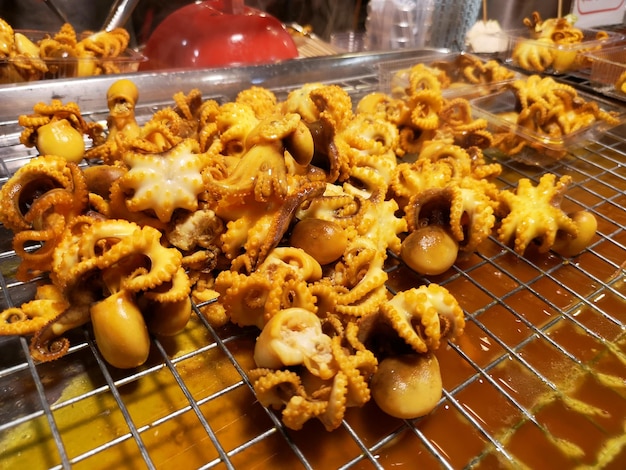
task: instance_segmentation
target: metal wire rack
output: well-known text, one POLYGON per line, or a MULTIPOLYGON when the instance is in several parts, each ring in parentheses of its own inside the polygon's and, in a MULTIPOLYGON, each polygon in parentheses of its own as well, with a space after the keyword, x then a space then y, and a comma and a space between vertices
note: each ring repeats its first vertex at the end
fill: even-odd
MULTIPOLYGON (((524 176, 536 182, 545 171, 574 178, 562 206, 569 210, 586 209, 596 215, 599 230, 590 248, 569 261, 554 254, 528 253, 523 259, 492 237, 472 255, 460 260, 448 274, 432 279, 452 292, 468 315, 465 335, 438 351, 445 394, 432 414, 410 422, 386 417, 374 404, 348 410, 340 428, 328 434, 318 422, 309 422, 302 431, 295 432, 283 427, 277 414, 257 403, 244 371, 252 366, 251 350, 257 331, 229 326, 216 331, 197 311, 185 332, 173 339, 155 339, 147 364, 135 370, 118 370, 107 365, 98 353, 90 327, 70 332, 71 348, 66 357, 52 363, 36 364, 29 356, 27 338, 0 337, 0 468, 353 468, 357 469, 405 467, 436 468, 620 468, 626 467, 626 289, 623 264, 626 260, 626 126, 621 126, 575 150, 569 157, 544 168, 505 160, 499 182, 505 188, 524 176)), ((134 77, 145 97, 138 115, 147 119, 161 103, 168 103, 172 93, 192 85, 225 100, 251 83, 267 85, 280 97, 303 82, 323 79, 344 86, 354 98, 377 88, 376 64, 389 56, 368 55, 329 59, 306 59, 295 65, 248 70, 140 76, 134 77)), ((71 81, 18 87, 6 94, 0 136, 0 175, 2 183, 34 154, 18 143, 17 115, 30 110, 34 102, 55 96, 76 99, 87 117, 100 121, 106 114, 102 96, 111 81, 95 79, 87 82, 71 81)), ((33 297, 36 282, 20 283, 13 277, 18 260, 12 249, 10 232, 0 227, 0 308, 17 305, 33 297)), ((391 255, 387 264, 389 289, 394 291, 425 282, 391 255)))

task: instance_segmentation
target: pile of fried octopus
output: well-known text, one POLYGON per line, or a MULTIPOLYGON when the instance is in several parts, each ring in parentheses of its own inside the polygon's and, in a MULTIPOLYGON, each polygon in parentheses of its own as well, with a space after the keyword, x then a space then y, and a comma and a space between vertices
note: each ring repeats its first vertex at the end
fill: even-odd
POLYGON ((9 83, 36 80, 58 76, 62 77, 85 76, 120 73, 119 64, 114 59, 123 55, 128 46, 130 35, 125 29, 117 27, 109 31, 83 32, 79 34, 69 23, 63 24, 60 29, 53 34, 44 34, 41 38, 31 39, 25 35, 25 31, 16 30, 0 17, 0 60, 3 64, 0 68, 0 82, 9 83))
MULTIPOLYGON (((563 17, 543 19, 537 11, 522 20, 529 37, 518 42, 512 51, 512 58, 519 67, 532 72, 542 72, 550 68, 559 73, 563 73, 573 69, 589 66, 591 59, 584 54, 598 48, 598 43, 609 38, 607 31, 597 30, 592 40, 586 39, 584 31, 575 26, 577 16, 570 14, 563 17)), ((595 30, 589 30, 590 33, 595 30)))
POLYGON ((109 115, 106 127, 85 121, 76 103, 37 103, 33 114, 19 116, 22 144, 37 148, 39 155, 18 170, 1 189, 0 221, 15 234, 13 247, 21 260, 16 277, 23 282, 41 277, 35 299, 1 313, 0 334, 31 335, 30 352, 38 362, 62 357, 68 350, 67 330, 91 323, 101 356, 116 368, 138 367, 147 360, 151 335, 174 335, 185 329, 194 305, 215 327, 231 322, 260 329, 254 352, 256 368, 247 372, 261 403, 281 410, 284 424, 296 430, 315 417, 330 431, 339 426, 347 407, 361 406, 373 398, 380 408, 394 417, 413 418, 429 413, 441 398, 441 377, 433 350, 464 332, 464 314, 453 295, 440 285, 427 283, 398 293, 387 290, 385 261, 395 256, 424 276, 445 273, 462 254, 474 252, 492 234, 522 255, 530 243, 571 257, 586 247, 596 231, 595 218, 584 212, 566 214, 559 206, 571 178, 546 173, 536 185, 523 178, 515 189, 499 189, 494 181, 502 166, 487 162, 482 151, 493 143, 485 121, 472 119, 467 100, 443 98, 441 77, 419 63, 411 69, 405 96, 399 99, 377 91, 354 103, 342 87, 313 82, 293 90, 283 102, 266 88, 250 87, 226 104, 203 98, 199 90, 175 93, 171 107, 159 110, 141 127, 135 119, 138 89, 129 79, 115 81, 107 93, 109 115))

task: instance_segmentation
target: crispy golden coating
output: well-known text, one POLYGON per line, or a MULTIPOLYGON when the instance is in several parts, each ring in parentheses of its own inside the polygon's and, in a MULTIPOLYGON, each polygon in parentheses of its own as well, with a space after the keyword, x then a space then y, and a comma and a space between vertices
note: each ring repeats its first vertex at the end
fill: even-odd
POLYGON ((386 193, 397 158, 396 153, 399 136, 397 127, 388 121, 375 119, 375 116, 364 113, 360 113, 355 116, 346 127, 336 138, 342 141, 342 147, 346 153, 351 164, 349 184, 353 182, 352 186, 357 189, 368 199, 375 192, 386 193))
POLYGON ((244 103, 250 106, 253 110, 255 114, 260 120, 277 114, 280 111, 277 109, 278 101, 274 93, 266 88, 257 86, 253 86, 239 92, 234 102, 240 103, 244 103))
POLYGON ((395 98, 402 98, 409 93, 410 76, 426 71, 437 79, 442 90, 465 85, 490 84, 514 78, 513 72, 495 60, 484 61, 480 58, 469 54, 457 54, 453 60, 445 59, 432 61, 428 65, 420 64, 395 72, 391 79, 391 95, 395 98))
POLYGON ((95 146, 104 142, 104 130, 100 124, 95 122, 86 122, 83 118, 79 107, 75 102, 64 103, 60 100, 54 98, 49 105, 42 102, 36 104, 33 108, 34 113, 29 115, 19 115, 18 124, 24 128, 20 135, 20 142, 28 147, 36 147, 40 154, 60 156, 77 163, 81 161, 85 153, 85 148, 82 135, 89 137, 95 146))
MULTIPOLYGON (((310 330, 316 333, 310 333, 305 328, 304 333, 311 337, 307 342, 315 338, 315 345, 321 342, 325 345, 322 356, 326 362, 323 374, 319 374, 318 370, 304 367, 296 371, 279 368, 259 368, 251 370, 249 374, 259 401, 265 405, 282 410, 282 419, 286 426, 295 430, 301 429, 306 421, 318 418, 329 432, 340 425, 347 407, 361 406, 370 400, 369 377, 376 371, 377 363, 375 356, 357 339, 357 326, 350 322, 345 328, 340 326, 329 335, 321 333, 321 323, 310 330)), ((312 357, 320 357, 320 351, 311 345, 312 357)), ((296 311, 305 318, 309 318, 308 312, 296 311)), ((311 318, 310 322, 315 326, 315 322, 311 318)), ((298 329, 298 334, 302 335, 302 331, 298 329)), ((277 318, 282 318, 282 311, 277 318)), ((260 347, 266 346, 263 342, 260 347)))
POLYGON ((37 360, 50 360, 63 356, 69 347, 69 342, 61 337, 64 332, 90 321, 91 307, 119 293, 120 302, 112 301, 115 320, 97 320, 105 326, 98 328, 98 344, 106 360, 115 365, 133 367, 144 361, 143 353, 150 348, 146 345, 137 351, 128 351, 128 357, 139 358, 130 364, 123 361, 124 349, 116 347, 122 335, 134 330, 141 337, 144 312, 151 312, 146 328, 159 334, 173 334, 183 328, 191 313, 189 280, 182 266, 182 254, 176 249, 165 248, 161 243, 162 232, 148 226, 140 227, 126 220, 112 220, 103 215, 88 215, 90 198, 87 178, 77 165, 55 156, 40 156, 21 167, 0 190, 1 205, 0 216, 4 224, 15 232, 14 248, 22 260, 16 277, 25 280, 49 273, 51 282, 40 287, 34 300, 18 308, 7 309, 2 315, 3 323, 0 327, 0 334, 34 334, 30 351, 37 360), (124 319, 127 312, 134 312, 133 328, 128 329, 124 319), (41 244, 37 249, 26 249, 34 242, 41 244))
POLYGON ((333 306, 333 313, 339 313, 350 318, 357 318, 367 315, 376 311, 379 305, 386 297, 385 283, 388 276, 384 269, 385 253, 378 251, 374 243, 364 237, 360 237, 347 247, 346 252, 342 258, 336 265, 332 274, 318 281, 312 288, 314 294, 323 298, 325 303, 333 306))
POLYGON ((107 103, 109 110, 107 121, 108 133, 106 141, 87 150, 85 154, 86 158, 92 160, 103 160, 105 164, 113 165, 123 161, 126 152, 135 152, 157 154, 169 151, 187 139, 197 138, 199 124, 197 118, 201 111, 201 96, 199 90, 193 89, 186 95, 180 92, 175 94, 173 98, 176 106, 163 108, 155 112, 150 119, 141 127, 137 124, 135 114, 135 106, 139 97, 139 93, 133 82, 127 79, 120 79, 113 83, 107 91, 107 103))
MULTIPOLYGON (((385 121, 397 127, 398 139, 395 152, 398 157, 419 154, 428 141, 433 140, 453 139, 454 143, 466 148, 470 147, 489 148, 492 143, 491 133, 487 129, 487 122, 483 119, 474 119, 470 110, 469 101, 463 97, 450 100, 444 99, 441 92, 447 85, 442 79, 442 74, 447 77, 447 72, 434 66, 427 66, 418 63, 407 71, 407 85, 400 94, 390 96, 379 92, 374 92, 363 97, 357 105, 358 114, 367 114, 379 121, 385 121)), ((468 58, 462 60, 474 63, 475 59, 468 58)), ((468 63, 467 67, 476 66, 468 63)))
POLYGON ((252 274, 244 274, 229 270, 222 271, 216 276, 214 289, 219 293, 221 302, 229 319, 240 326, 253 325, 261 328, 280 310, 288 308, 300 308, 315 311, 315 300, 309 284, 321 279, 321 268, 318 262, 301 249, 279 247, 272 250, 266 260, 252 274))
POLYGON ((13 247, 22 260, 17 273, 18 280, 29 280, 50 270, 53 252, 59 242, 68 221, 86 210, 88 202, 88 190, 86 180, 77 165, 55 156, 39 156, 19 169, 0 191, 0 221, 14 232, 13 247), (41 245, 36 249, 27 249, 33 242, 41 245))
POLYGON ((39 330, 58 316, 69 307, 69 303, 62 294, 59 289, 52 285, 43 285, 38 287, 34 299, 21 305, 20 307, 14 307, 4 310, 0 315, 0 330, 3 335, 25 335, 32 334, 39 330))
POLYGON ((397 333, 415 352, 424 353, 438 349, 442 341, 446 337, 454 338, 460 336, 463 332, 465 325, 464 313, 454 297, 444 288, 435 284, 431 284, 427 286, 422 286, 401 292, 396 295, 390 300, 381 305, 381 313, 397 333))
MULTIPOLYGON (((119 367, 134 367, 141 364, 146 358, 128 363, 124 362, 123 356, 134 357, 135 339, 120 341, 130 334, 137 334, 137 341, 146 342, 148 328, 157 334, 174 334, 184 327, 191 314, 191 306, 188 300, 190 289, 189 280, 181 265, 182 255, 178 250, 164 247, 161 243, 161 232, 149 226, 143 228, 125 220, 97 219, 87 216, 78 216, 68 225, 54 254, 51 275, 52 282, 67 302, 67 306, 53 319, 36 331, 31 342, 31 355, 42 361, 57 359, 68 351, 69 341, 61 336, 67 331, 90 321, 96 321, 100 332, 97 336, 99 349, 108 362, 119 367), (107 313, 97 314, 98 319, 94 320, 94 310, 107 313), (144 317, 151 316, 151 323, 146 324, 144 317), (132 349, 123 349, 126 344, 132 349)), ((150 347, 144 344, 143 351, 150 347)))
POLYGON ((170 221, 175 210, 180 209, 195 211, 198 207, 198 196, 204 189, 201 171, 204 166, 204 157, 199 152, 199 145, 195 139, 186 139, 168 151, 158 154, 151 154, 129 151, 124 154, 124 161, 129 170, 116 180, 111 189, 112 213, 116 216, 125 216, 129 213, 143 212, 155 215, 159 222, 166 223, 170 221))
POLYGON ((546 173, 541 178, 538 184, 534 186, 531 181, 525 178, 520 179, 517 186, 514 190, 505 190, 499 193, 500 206, 498 210, 500 216, 503 217, 497 232, 498 239, 505 244, 512 244, 515 251, 519 254, 523 254, 531 243, 537 243, 539 252, 546 252, 552 248, 558 236, 565 234, 575 238, 578 234, 577 224, 561 209, 560 205, 563 195, 571 181, 571 176, 563 176, 557 180, 554 174, 546 173))

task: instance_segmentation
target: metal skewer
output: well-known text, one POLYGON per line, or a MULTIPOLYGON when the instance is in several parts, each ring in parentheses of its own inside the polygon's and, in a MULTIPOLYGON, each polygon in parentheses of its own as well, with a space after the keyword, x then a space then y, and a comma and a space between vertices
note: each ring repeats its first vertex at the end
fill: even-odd
POLYGON ((109 31, 118 27, 122 27, 128 21, 138 2, 138 0, 117 0, 112 6, 108 16, 100 30, 109 31))
POLYGON ((45 3, 55 15, 58 19, 60 19, 63 24, 68 23, 70 23, 67 17, 63 11, 51 0, 44 0, 45 3))

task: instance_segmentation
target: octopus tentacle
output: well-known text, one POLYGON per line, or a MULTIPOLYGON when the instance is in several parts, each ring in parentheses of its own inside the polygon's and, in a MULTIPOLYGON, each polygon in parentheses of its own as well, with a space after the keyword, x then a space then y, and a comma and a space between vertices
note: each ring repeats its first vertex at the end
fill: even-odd
POLYGON ((381 300, 386 295, 384 285, 387 279, 387 274, 383 269, 385 255, 378 250, 374 243, 364 238, 359 238, 347 249, 342 260, 336 264, 334 274, 328 279, 320 282, 329 282, 336 287, 333 296, 334 307, 337 312, 353 316, 362 316, 372 312, 377 308, 381 300))
POLYGON ((439 112, 440 112, 443 102, 440 93, 424 91, 413 95, 410 97, 411 107, 411 121, 412 125, 420 129, 427 130, 432 130, 438 128, 440 124, 439 112))
POLYGON ((285 247, 274 249, 266 259, 255 271, 248 275, 227 271, 220 272, 215 281, 215 289, 222 297, 225 307, 225 311, 232 321, 240 325, 255 325, 260 328, 277 312, 283 309, 295 307, 315 312, 315 299, 307 283, 321 278, 321 268, 317 262, 301 250, 285 247))
POLYGON ((332 123, 334 128, 341 131, 350 123, 353 118, 353 107, 351 98, 347 91, 337 85, 322 85, 311 89, 308 96, 318 109, 320 117, 325 117, 332 123))
POLYGON ((238 103, 244 103, 250 106, 253 110, 255 114, 260 120, 276 114, 278 102, 275 94, 267 88, 257 86, 253 86, 239 92, 236 97, 235 101, 238 103))
POLYGON ((16 233, 13 240, 13 247, 16 253, 22 260, 16 272, 16 277, 18 280, 27 281, 50 271, 52 267, 52 259, 54 250, 60 241, 65 228, 65 219, 60 215, 52 213, 46 219, 45 226, 38 230, 26 230, 16 233), (35 250, 30 250, 26 248, 34 242, 41 244, 41 246, 35 250))
POLYGON ((434 284, 427 286, 422 286, 398 293, 389 301, 381 305, 381 312, 394 329, 416 352, 421 353, 436 350, 445 337, 453 338, 462 334, 465 325, 464 314, 454 297, 444 288, 434 284))
MULTIPOLYGON (((0 200, 4 201, 0 209, 0 219, 5 226, 14 231, 31 229, 35 214, 30 215, 31 221, 25 220, 33 203, 55 189, 61 189, 71 194, 75 201, 77 213, 86 202, 87 195, 86 186, 82 174, 76 165, 68 162, 63 158, 50 155, 34 158, 22 167, 5 183, 0 191, 0 200)), ((41 212, 48 210, 54 203, 46 204, 42 202, 39 206, 41 212)))
POLYGON ((357 337, 358 331, 358 326, 353 322, 349 322, 346 327, 344 336, 334 336, 332 343, 332 351, 339 368, 345 375, 347 380, 346 401, 348 406, 361 406, 368 402, 370 398, 369 379, 376 371, 378 362, 374 354, 363 345, 357 337))
POLYGON ((33 110, 34 114, 18 116, 18 123, 24 128, 20 136, 20 142, 28 147, 36 147, 42 155, 51 154, 63 156, 71 161, 78 162, 83 158, 85 151, 83 135, 87 135, 92 141, 95 146, 104 143, 104 129, 99 123, 86 121, 82 116, 79 106, 75 102, 63 103, 57 99, 53 99, 49 104, 41 102, 34 105, 33 110))
POLYGON ((263 326, 265 319, 265 303, 272 286, 271 280, 262 274, 254 274, 248 275, 231 271, 222 271, 217 276, 215 282, 215 290, 220 294, 226 314, 231 321, 241 326, 251 325, 255 325, 260 328, 263 326))
MULTIPOLYGON (((255 204, 247 205, 245 215, 228 222, 226 231, 221 237, 224 253, 232 259, 231 269, 238 270, 244 269, 248 272, 252 272, 278 244, 288 229, 298 208, 308 199, 316 197, 323 192, 325 184, 321 182, 313 182, 298 188, 280 204, 264 205, 266 213, 255 211, 255 204), (245 253, 239 254, 242 247, 245 253)), ((217 215, 221 215, 219 209, 217 215)))
POLYGON ((90 289, 76 289, 64 295, 67 300, 68 307, 59 313, 55 318, 51 320, 43 327, 35 332, 30 342, 29 349, 31 355, 34 359, 44 362, 55 360, 65 355, 69 349, 70 343, 68 339, 61 335, 72 329, 85 324, 89 322, 89 309, 92 304, 99 297, 95 292, 95 288, 90 289))
POLYGON ((0 313, 0 335, 23 335, 32 334, 44 327, 49 322, 56 318, 69 307, 69 304, 60 291, 56 286, 49 284, 45 284, 38 287, 34 299, 21 305, 20 307, 15 307, 9 308, 0 313))
POLYGON ((73 218, 87 210, 88 190, 85 178, 78 166, 60 157, 47 156, 34 159, 15 173, 3 187, 0 193, 0 198, 4 203, 0 208, 0 219, 15 232, 13 243, 14 248, 23 261, 17 272, 18 279, 26 281, 51 270, 53 251, 60 240, 66 224, 73 218), (33 250, 25 248, 35 242, 41 246, 33 250))
POLYGON ((433 188, 413 196, 405 209, 409 229, 413 231, 431 224, 440 225, 448 229, 463 251, 472 252, 489 236, 495 223, 494 208, 495 202, 486 193, 483 186, 472 180, 466 184, 457 186, 451 185, 444 188, 433 188))

